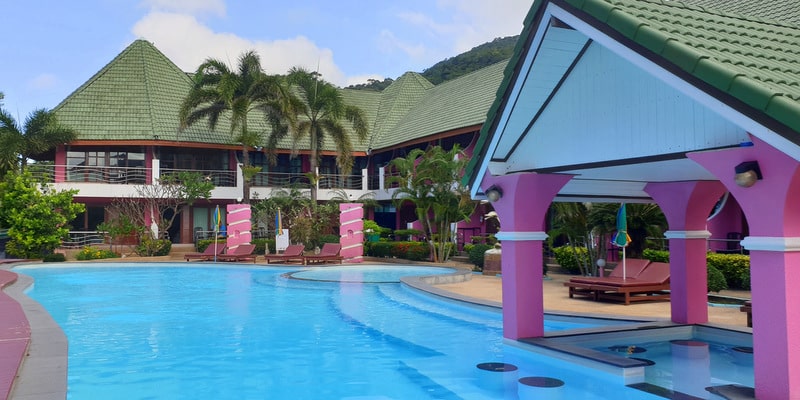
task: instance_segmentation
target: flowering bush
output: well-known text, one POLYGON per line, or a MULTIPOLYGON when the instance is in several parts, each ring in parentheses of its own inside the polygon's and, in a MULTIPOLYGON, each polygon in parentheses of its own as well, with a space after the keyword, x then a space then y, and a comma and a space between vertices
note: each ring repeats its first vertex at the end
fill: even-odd
POLYGON ((111 258, 115 258, 119 257, 119 255, 109 250, 93 248, 88 246, 81 249, 81 251, 77 253, 76 258, 78 260, 90 260, 111 258))

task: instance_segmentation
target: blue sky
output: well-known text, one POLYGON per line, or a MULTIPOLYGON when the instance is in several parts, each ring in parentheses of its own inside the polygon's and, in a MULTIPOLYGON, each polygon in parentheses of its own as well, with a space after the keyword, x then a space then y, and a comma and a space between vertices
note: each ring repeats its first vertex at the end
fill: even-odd
POLYGON ((21 122, 35 108, 53 108, 136 39, 147 39, 185 71, 193 71, 207 57, 221 58, 233 64, 243 51, 253 49, 260 53, 264 69, 271 73, 284 73, 294 65, 319 70, 325 79, 340 86, 365 82, 369 78, 395 78, 407 71, 420 71, 445 58, 451 57, 495 38, 519 34, 532 0, 379 0, 297 1, 211 0, 84 0, 76 1, 27 0, 6 2, 0 15, 0 91, 5 94, 4 107, 21 122))

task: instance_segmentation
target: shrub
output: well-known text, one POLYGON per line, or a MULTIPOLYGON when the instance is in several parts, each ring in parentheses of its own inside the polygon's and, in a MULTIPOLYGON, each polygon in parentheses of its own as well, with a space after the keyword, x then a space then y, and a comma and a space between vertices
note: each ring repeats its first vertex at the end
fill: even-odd
POLYGON ((484 263, 484 254, 486 251, 494 248, 494 246, 487 244, 476 244, 471 247, 468 254, 470 262, 480 269, 483 269, 484 263))
POLYGON ((404 258, 414 261, 419 261, 430 260, 430 247, 426 243, 416 242, 410 242, 414 245, 409 246, 406 251, 404 258))
POLYGON ((76 255, 76 260, 91 260, 100 259, 115 258, 119 257, 117 254, 109 250, 104 249, 100 249, 87 246, 79 251, 76 255))
POLYGON ((470 243, 467 243, 463 245, 463 251, 468 254, 469 254, 470 250, 474 247, 474 244, 470 243))
POLYGON ((136 253, 140 256, 162 256, 169 255, 172 243, 166 239, 153 239, 148 236, 150 235, 145 235, 142 239, 140 244, 136 248, 136 253))
POLYGON ((43 262, 65 262, 66 258, 64 254, 60 253, 51 253, 53 254, 48 254, 43 257, 43 262))
POLYGON ((714 292, 718 292, 722 290, 728 289, 728 285, 724 274, 718 269, 711 265, 707 265, 707 282, 708 290, 714 292))
POLYGON ((261 238, 251 239, 251 244, 255 245, 254 254, 265 254, 268 248, 269 249, 269 253, 274 254, 276 253, 276 246, 275 239, 261 238))
POLYGON ((586 265, 590 264, 589 254, 587 249, 582 247, 561 246, 553 249, 556 261, 562 269, 572 274, 580 274, 581 270, 578 260, 580 260, 586 265))
POLYGON ((324 234, 319 236, 319 242, 320 244, 329 243, 340 243, 341 236, 334 234, 324 234))
POLYGON ((750 259, 748 255, 736 254, 725 254, 709 253, 707 256, 707 264, 714 267, 722 272, 729 286, 732 288, 750 290, 750 281, 749 277, 750 271, 750 259))
POLYGON ((392 242, 382 241, 378 242, 367 242, 367 247, 366 245, 365 251, 368 256, 379 257, 391 257, 392 242))
MULTIPOLYGON (((725 283, 724 289, 729 288, 750 290, 750 259, 748 255, 734 254, 726 254, 708 253, 706 257, 707 266, 719 271, 723 276, 725 283)), ((653 250, 648 249, 643 252, 644 257, 652 261, 661 262, 669 262, 669 251, 653 250)), ((718 286, 718 282, 711 282, 711 272, 709 272, 708 279, 709 290, 711 290, 713 284, 718 286)))
POLYGON ((418 237, 423 235, 422 231, 415 229, 399 229, 394 231, 395 239, 404 240, 409 240, 409 237, 418 237))
POLYGON ((669 251, 661 250, 645 249, 643 252, 643 258, 647 259, 654 262, 664 262, 669 263, 669 251))

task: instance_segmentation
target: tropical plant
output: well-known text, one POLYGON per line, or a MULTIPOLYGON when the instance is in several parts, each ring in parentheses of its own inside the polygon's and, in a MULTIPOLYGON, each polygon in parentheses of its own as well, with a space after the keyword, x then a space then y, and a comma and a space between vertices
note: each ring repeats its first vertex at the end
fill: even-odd
MULTIPOLYGON (((297 154, 302 141, 308 140, 311 181, 311 195, 312 205, 316 205, 317 195, 318 168, 320 157, 326 138, 331 140, 336 148, 336 159, 337 165, 342 174, 348 174, 352 169, 354 161, 352 154, 353 146, 350 135, 342 122, 347 121, 359 142, 365 140, 368 134, 367 120, 362 110, 355 106, 346 104, 338 88, 320 78, 319 74, 295 66, 289 72, 287 78, 293 93, 296 97, 292 99, 290 108, 297 114, 292 120, 296 121, 296 125, 291 131, 293 147, 293 154, 297 154)), ((273 130, 268 139, 266 149, 272 156, 279 140, 286 136, 286 130, 273 130)), ((274 163, 274 155, 269 158, 274 163)))
POLYGON ((10 240, 5 250, 12 256, 22 258, 42 258, 61 245, 63 238, 67 237, 69 230, 68 223, 85 210, 84 204, 73 203, 73 197, 79 190, 56 191, 52 186, 36 182, 28 172, 19 174, 9 173, 0 185, 0 226, 8 227, 7 233, 10 240))
POLYGON ((19 126, 11 114, 0 107, 0 174, 4 174, 9 171, 20 171, 24 170, 29 159, 37 159, 44 154, 49 152, 61 144, 73 141, 76 136, 76 131, 59 123, 54 113, 44 109, 35 110, 27 117, 23 126, 19 126))
POLYGON ((123 197, 114 199, 108 209, 109 219, 103 223, 103 229, 117 235, 130 234, 136 232, 140 234, 140 241, 148 239, 147 245, 141 248, 140 255, 157 255, 165 245, 154 241, 162 239, 161 234, 168 231, 183 208, 187 206, 192 206, 197 200, 210 198, 211 191, 214 187, 213 183, 205 179, 198 172, 182 171, 174 174, 162 175, 158 185, 143 185, 135 187, 136 194, 131 197, 123 197))
POLYGON ((180 129, 184 130, 200 120, 206 120, 210 129, 215 129, 221 117, 226 114, 230 121, 230 129, 234 142, 242 144, 242 169, 245 176, 243 202, 248 205, 250 201, 250 181, 258 170, 250 166, 249 149, 259 144, 262 139, 262 133, 248 129, 248 117, 251 111, 260 110, 274 131, 285 132, 291 124, 292 112, 286 112, 291 105, 285 86, 280 77, 265 74, 261 66, 260 59, 255 51, 247 51, 239 57, 237 70, 232 70, 221 60, 210 58, 205 60, 197 69, 193 77, 194 84, 181 106, 179 113, 180 129))
POLYGON ((292 243, 303 243, 309 249, 321 245, 326 235, 338 233, 339 219, 339 210, 338 203, 329 203, 313 206, 308 191, 295 187, 283 189, 275 189, 271 192, 269 197, 252 205, 253 217, 255 223, 266 226, 271 230, 277 229, 274 224, 276 214, 280 209, 282 226, 289 231, 289 238, 292 243))
POLYGON ((450 151, 446 151, 439 146, 434 146, 425 151, 418 149, 412 150, 407 156, 394 159, 390 164, 398 174, 389 179, 391 183, 398 183, 399 186, 392 196, 395 203, 399 208, 407 201, 415 206, 416 215, 421 224, 429 243, 434 262, 443 262, 448 259, 453 247, 445 244, 453 241, 452 237, 451 224, 461 221, 468 221, 476 206, 475 202, 471 200, 467 187, 463 185, 460 179, 468 160, 458 146, 454 146, 450 151))

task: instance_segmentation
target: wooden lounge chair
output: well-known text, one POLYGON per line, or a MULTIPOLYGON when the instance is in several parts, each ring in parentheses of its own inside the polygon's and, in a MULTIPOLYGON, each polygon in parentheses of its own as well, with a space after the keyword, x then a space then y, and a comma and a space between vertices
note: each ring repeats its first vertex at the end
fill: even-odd
POLYGON ((217 256, 217 261, 230 261, 235 262, 247 260, 255 260, 256 256, 253 254, 255 250, 255 245, 251 244, 243 244, 226 253, 217 256))
POLYGON ((669 290, 670 286, 670 264, 661 262, 652 262, 638 275, 634 278, 623 280, 621 278, 616 281, 605 282, 592 285, 591 289, 598 292, 597 299, 611 299, 616 300, 623 299, 625 305, 629 305, 633 301, 666 300, 670 298, 669 290))
POLYGON ((224 244, 217 244, 211 243, 203 252, 193 253, 188 253, 183 256, 187 262, 190 260, 204 261, 213 260, 216 254, 218 256, 223 253, 226 247, 224 244))
POLYGON ((283 253, 277 254, 265 254, 265 261, 268 265, 272 261, 276 261, 279 263, 288 263, 296 261, 303 264, 305 260, 303 254, 305 246, 301 244, 296 245, 290 245, 285 249, 283 253))
POLYGON ((332 262, 333 263, 337 262, 341 264, 343 262, 343 258, 340 254, 341 248, 341 244, 331 243, 325 243, 319 254, 311 255, 304 256, 304 264, 306 265, 332 262))
POLYGON ((650 264, 650 260, 644 259, 627 259, 625 265, 623 274, 623 264, 620 262, 611 272, 608 276, 602 277, 574 277, 563 284, 569 288, 569 297, 572 298, 576 295, 588 296, 597 301, 598 291, 591 288, 592 286, 606 282, 612 282, 621 280, 624 274, 626 278, 635 278, 650 264))

